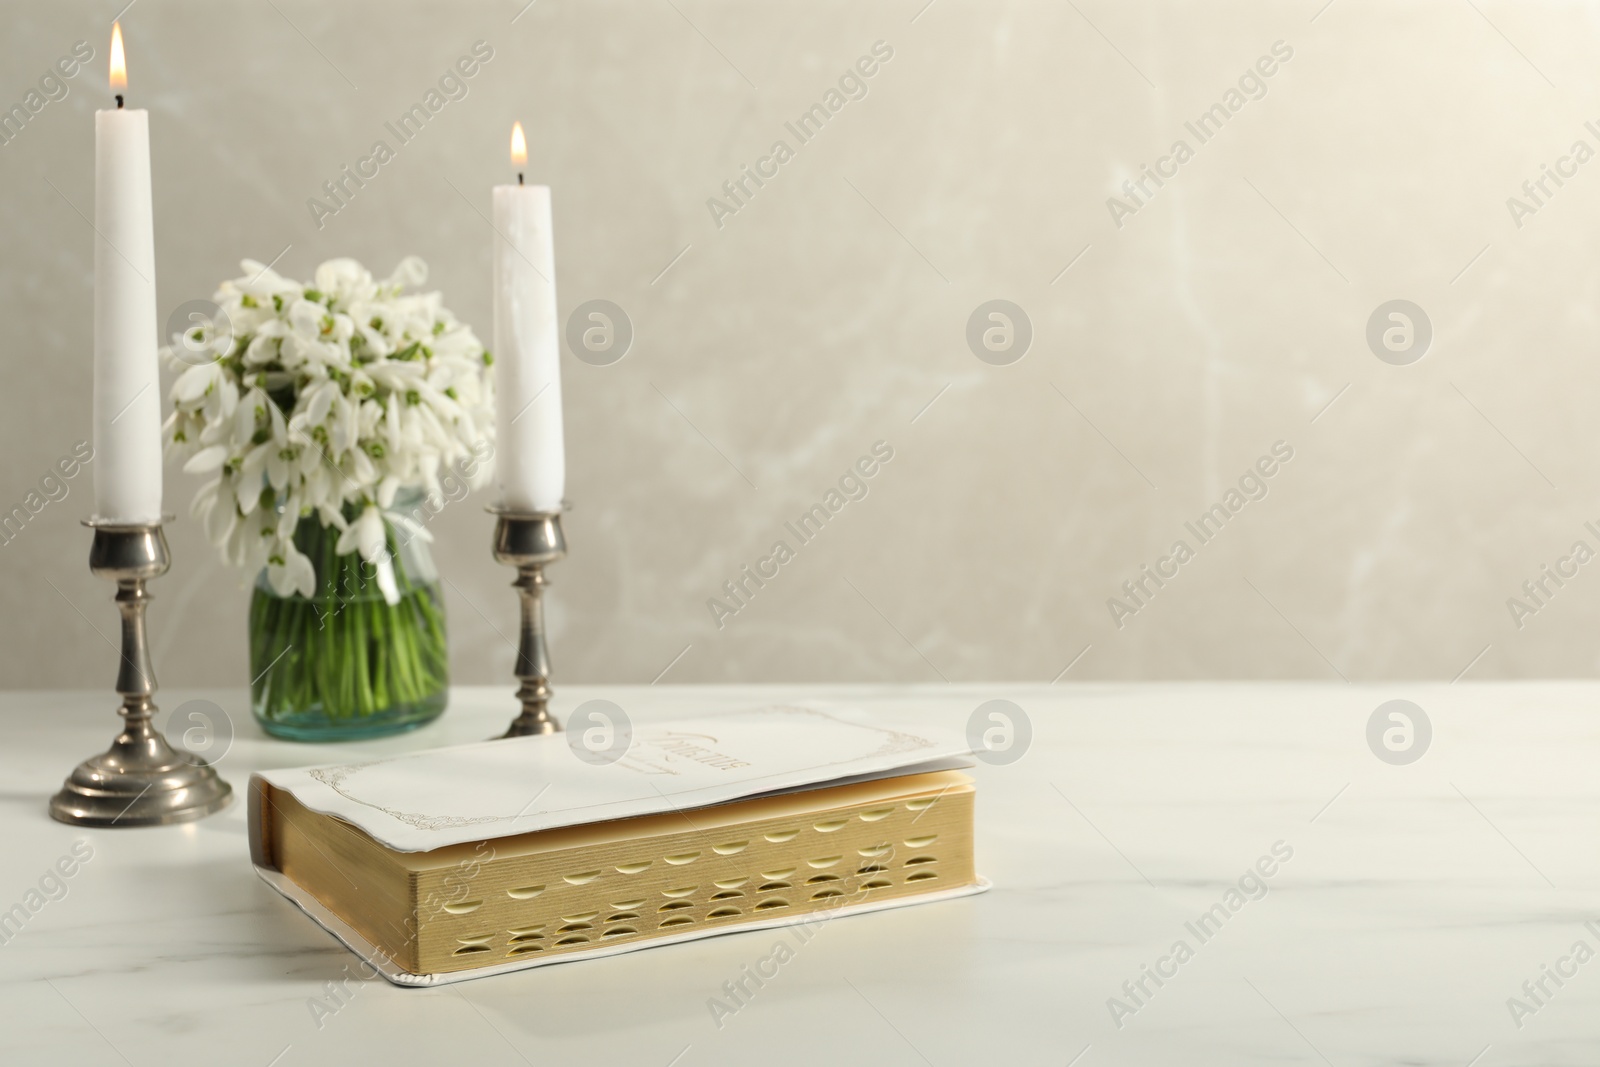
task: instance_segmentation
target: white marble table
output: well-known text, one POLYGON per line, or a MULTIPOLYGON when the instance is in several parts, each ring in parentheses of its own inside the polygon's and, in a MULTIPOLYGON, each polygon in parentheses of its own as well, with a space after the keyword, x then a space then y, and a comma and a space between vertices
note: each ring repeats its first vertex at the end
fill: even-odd
MULTIPOLYGON (((1468 686, 1219 685, 895 688, 563 688, 558 710, 605 696, 642 721, 698 709, 808 696, 915 703, 958 724, 985 699, 1009 698, 1030 713, 1036 736, 1019 762, 979 768, 979 860, 997 888, 980 897, 841 920, 826 927, 719 1030, 706 1002, 770 948, 774 932, 751 933, 421 991, 358 979, 351 955, 255 878, 247 859, 242 804, 189 827, 84 832, 50 821, 44 803, 73 764, 108 742, 114 717, 103 692, 0 695, 9 740, 0 753, 5 833, 0 909, 10 909, 82 840, 94 854, 0 951, 0 1062, 7 1064, 632 1064, 1079 1064, 1567 1065, 1600 1063, 1600 961, 1569 957, 1576 941, 1600 952, 1600 784, 1600 685, 1553 683, 1468 686), (1367 747, 1366 721, 1379 703, 1402 696, 1427 709, 1435 733, 1426 756, 1404 767, 1381 762, 1367 747), (1267 895, 1245 902, 1203 940, 1189 928, 1277 843, 1293 857, 1271 868, 1267 895), (1173 975, 1134 1002, 1123 990, 1148 964, 1173 975), (1181 939, 1193 958, 1161 962, 1181 939), (1137 1009, 1114 1021, 1109 997, 1137 1009), (1577 972, 1556 985, 1543 966, 1577 972), (1531 1009, 1513 1020, 1508 997, 1531 1009)), ((481 739, 511 717, 508 690, 461 689, 442 722, 409 737, 331 748, 271 742, 251 725, 242 692, 163 692, 164 709, 195 697, 216 701, 238 721, 238 737, 219 767, 238 790, 252 770, 481 739)))

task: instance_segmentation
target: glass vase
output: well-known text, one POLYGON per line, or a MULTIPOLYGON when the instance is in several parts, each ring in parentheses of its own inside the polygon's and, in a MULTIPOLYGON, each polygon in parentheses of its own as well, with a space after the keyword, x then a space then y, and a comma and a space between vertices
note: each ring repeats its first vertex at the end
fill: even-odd
MULTIPOLYGON (((300 519, 295 534, 296 547, 310 559, 316 575, 316 595, 278 595, 263 572, 256 581, 250 608, 249 630, 252 709, 263 730, 274 737, 303 741, 332 741, 374 737, 407 731, 431 722, 445 710, 448 696, 448 654, 443 600, 436 568, 423 538, 400 533, 386 521, 386 538, 398 601, 389 604, 379 584, 379 569, 354 551, 341 555, 334 550, 341 532, 313 515, 300 519)), ((420 492, 396 496, 395 510, 409 513, 420 500, 420 492)))

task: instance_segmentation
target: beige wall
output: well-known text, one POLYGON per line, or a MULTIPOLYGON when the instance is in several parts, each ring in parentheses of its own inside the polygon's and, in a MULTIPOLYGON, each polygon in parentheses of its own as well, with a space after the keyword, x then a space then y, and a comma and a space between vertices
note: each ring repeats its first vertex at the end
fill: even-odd
MULTIPOLYGON (((561 308, 606 298, 626 308, 638 336, 623 361, 601 368, 565 356, 572 557, 551 571, 557 682, 649 682, 683 653, 663 681, 1051 679, 1089 645, 1067 678, 1444 678, 1475 678, 1594 674, 1600 630, 1600 562, 1587 565, 1518 629, 1505 601, 1579 539, 1600 550, 1592 420, 1600 351, 1600 160, 1586 164, 1517 227, 1505 201, 1580 139, 1599 149, 1594 9, 1555 3, 1142 3, 897 3, 564 2, 442 3, 142 3, 125 15, 134 102, 152 111, 160 317, 257 257, 304 278, 322 258, 352 254, 379 270, 419 253, 456 312, 489 334, 488 186, 506 179, 506 130, 521 117, 532 141, 531 177, 555 187, 561 308), (496 57, 320 231, 305 203, 480 38, 496 57), (894 450, 869 487, 719 630, 705 603, 880 439, 894 450), (894 50, 868 87, 719 229, 705 203, 803 112, 880 39, 894 50), (1436 334, 1426 358, 1406 367, 1380 362, 1363 337, 1372 310, 1399 297, 1425 308, 1436 334), (979 361, 964 340, 969 314, 996 297, 1021 305, 1035 332, 1025 359, 1004 367, 979 361), (1183 528, 1281 440, 1294 455, 1206 546, 1183 528), (1184 129, 1279 40, 1294 53, 1205 145, 1184 129), (1106 601, 1180 537, 1198 552, 1119 630, 1106 601), (1106 198, 1181 137, 1195 155, 1118 229, 1106 198)), ((0 16, 0 101, 10 106, 80 38, 95 46, 95 62, 0 151, 0 321, 6 322, 0 497, 9 507, 89 430, 92 133, 113 4, 8 4, 0 16)), ((0 684, 12 687, 104 686, 112 679, 110 589, 86 573, 88 474, 0 550, 0 684)), ((156 585, 152 619, 164 685, 244 684, 244 592, 185 516, 196 479, 168 470, 174 572, 156 585)), ((487 552, 491 522, 474 498, 435 521, 460 680, 507 680, 515 598, 487 552)))

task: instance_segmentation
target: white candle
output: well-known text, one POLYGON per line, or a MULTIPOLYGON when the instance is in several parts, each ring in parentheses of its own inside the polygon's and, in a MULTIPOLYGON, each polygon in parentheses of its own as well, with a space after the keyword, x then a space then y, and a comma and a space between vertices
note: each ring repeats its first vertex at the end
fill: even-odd
MULTIPOLYGON (((565 468, 550 187, 521 185, 493 188, 494 252, 494 352, 496 376, 496 467, 501 506, 514 510, 552 512, 560 510, 564 488, 565 468)), ((513 129, 513 164, 526 164, 525 144, 520 123, 513 129)))
MULTIPOLYGON (((162 501, 161 402, 158 367, 152 204, 147 111, 120 108, 116 108, 96 112, 94 351, 94 476, 96 517, 123 523, 160 521, 162 501)), ((112 89, 126 88, 120 25, 114 25, 111 53, 112 89)))

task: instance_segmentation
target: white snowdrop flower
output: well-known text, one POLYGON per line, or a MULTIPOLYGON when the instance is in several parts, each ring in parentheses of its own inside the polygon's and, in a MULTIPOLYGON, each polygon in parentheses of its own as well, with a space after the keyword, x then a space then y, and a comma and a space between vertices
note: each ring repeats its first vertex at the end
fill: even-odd
POLYGON ((231 536, 241 516, 231 499, 225 502, 220 499, 220 494, 215 494, 214 506, 208 508, 204 517, 208 538, 222 550, 225 561, 232 562, 227 549, 231 536))
POLYGON ((359 551, 363 559, 375 564, 386 549, 386 537, 382 512, 376 505, 368 505, 356 520, 344 530, 336 546, 336 551, 342 554, 352 551, 359 551))
POLYGON ((360 436, 360 427, 358 419, 359 408, 357 402, 348 396, 340 396, 336 400, 333 420, 329 436, 336 454, 343 454, 355 448, 360 436))
POLYGON ((317 269, 314 276, 316 290, 338 302, 349 302, 357 300, 369 300, 378 292, 371 275, 359 262, 347 257, 324 262, 317 269))
POLYGON ((357 449, 350 452, 347 461, 348 465, 347 476, 361 487, 365 487, 376 481, 376 470, 368 454, 364 450, 357 449))
POLYGON ((240 463, 237 473, 228 479, 239 511, 244 515, 250 515, 260 503, 268 453, 272 447, 269 443, 252 448, 240 463))
POLYGON ((208 483, 198 490, 191 504, 190 512, 193 517, 205 523, 216 504, 220 482, 219 478, 208 483))
POLYGON ((219 363, 208 363, 200 365, 191 366, 180 375, 174 383, 170 392, 170 398, 178 408, 193 407, 199 404, 211 390, 217 387, 225 372, 219 363))
POLYGON ((274 270, 253 259, 245 259, 239 263, 245 277, 224 284, 224 288, 261 300, 269 300, 275 294, 300 291, 301 286, 285 279, 274 270))
POLYGON ((281 355, 281 339, 283 335, 280 322, 275 321, 263 325, 262 330, 273 329, 272 333, 264 332, 257 332, 246 345, 244 352, 244 360, 246 364, 254 366, 269 364, 279 359, 281 355))
POLYGON ((268 560, 267 571, 269 584, 279 596, 286 597, 294 593, 310 598, 316 591, 316 575, 311 561, 290 542, 282 545, 282 555, 276 558, 282 561, 268 560))
POLYGON ((321 425, 331 410, 334 402, 340 394, 340 388, 337 382, 330 380, 324 380, 310 389, 304 413, 308 424, 321 425))
POLYGON ((222 445, 212 445, 201 450, 188 460, 184 466, 184 470, 189 473, 206 473, 218 470, 228 458, 228 449, 222 445))
MULTIPOLYGON (((441 294, 405 292, 427 280, 424 262, 408 256, 381 282, 354 259, 334 259, 319 265, 310 284, 295 283, 253 259, 241 262, 242 277, 221 283, 213 296, 230 329, 176 336, 163 354, 176 374, 170 393, 173 411, 162 426, 168 452, 190 472, 207 476, 190 508, 226 561, 265 573, 278 595, 313 595, 317 565, 294 545, 297 523, 310 520, 340 532, 337 553, 357 551, 376 568, 387 598, 395 589, 394 569, 387 555, 385 523, 401 528, 392 503, 407 486, 438 493, 440 473, 493 433, 493 384, 485 352, 472 330, 443 307, 441 294), (192 366, 196 343, 210 361, 192 366), (177 358, 180 343, 189 359, 177 358)), ((470 480, 475 488, 487 483, 493 464, 481 455, 470 480)))

